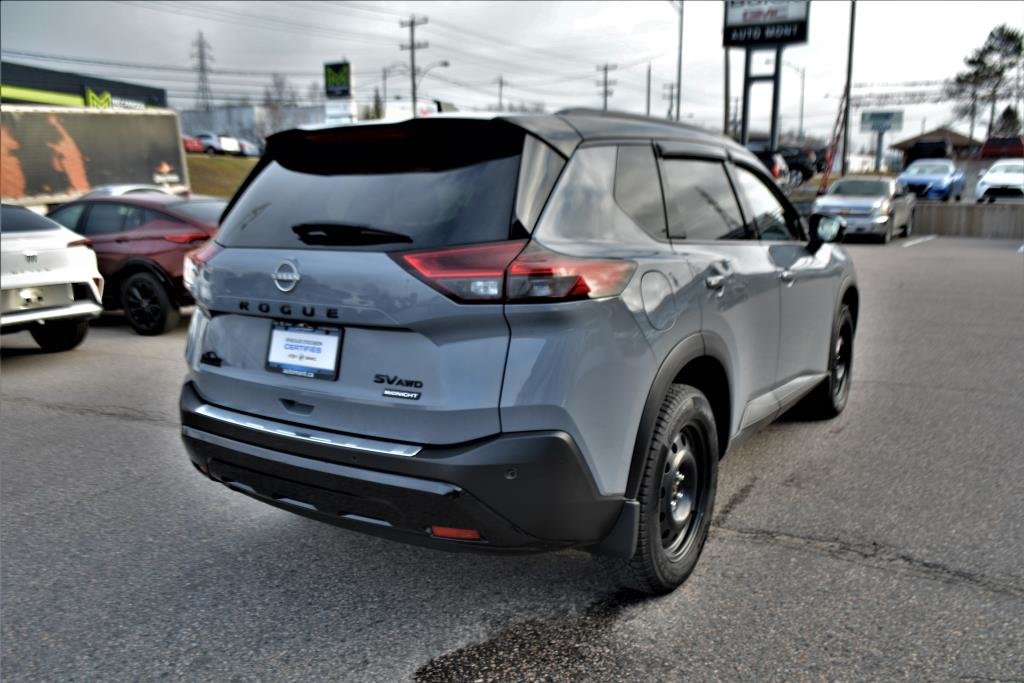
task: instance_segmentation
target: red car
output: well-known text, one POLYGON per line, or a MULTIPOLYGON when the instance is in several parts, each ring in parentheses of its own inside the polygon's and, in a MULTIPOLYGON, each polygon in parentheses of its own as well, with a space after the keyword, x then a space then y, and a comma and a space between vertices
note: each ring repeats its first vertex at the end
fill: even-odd
POLYGON ((204 153, 204 144, 199 140, 193 137, 187 136, 183 136, 182 139, 183 148, 186 153, 204 153))
POLYGON ((183 199, 179 196, 155 194, 85 198, 59 207, 49 214, 50 218, 89 239, 96 254, 101 274, 106 278, 105 309, 123 309, 129 322, 136 332, 143 335, 159 335, 175 327, 180 319, 179 307, 192 301, 183 284, 183 259, 186 254, 213 237, 226 201, 210 198, 183 199))
POLYGON ((1024 136, 1010 136, 1006 137, 990 137, 983 145, 980 151, 980 158, 1019 158, 1024 157, 1024 136))

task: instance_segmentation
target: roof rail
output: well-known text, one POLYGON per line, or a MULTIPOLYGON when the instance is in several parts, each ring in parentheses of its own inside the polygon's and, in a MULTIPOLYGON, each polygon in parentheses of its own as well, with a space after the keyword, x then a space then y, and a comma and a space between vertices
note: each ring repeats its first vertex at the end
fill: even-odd
POLYGON ((557 115, 581 115, 623 119, 675 126, 686 129, 706 133, 710 132, 702 128, 693 124, 678 122, 663 118, 613 110, 605 110, 582 107, 575 107, 560 110, 554 113, 557 115))

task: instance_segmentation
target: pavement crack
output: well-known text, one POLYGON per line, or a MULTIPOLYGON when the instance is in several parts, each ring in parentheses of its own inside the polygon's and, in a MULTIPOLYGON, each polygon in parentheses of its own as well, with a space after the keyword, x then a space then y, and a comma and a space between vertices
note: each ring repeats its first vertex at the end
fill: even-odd
POLYGON ((853 543, 836 539, 825 539, 764 529, 728 527, 719 524, 715 526, 717 533, 749 541, 777 544, 813 552, 833 558, 885 570, 902 569, 926 578, 952 584, 970 585, 990 592, 1017 598, 1024 598, 1024 586, 1019 581, 992 577, 981 573, 953 568, 937 562, 916 558, 895 548, 874 542, 864 543, 853 543))
POLYGON ((172 420, 163 415, 136 408, 121 406, 89 406, 77 404, 42 401, 24 396, 10 395, 3 395, 3 402, 14 402, 20 405, 53 410, 77 415, 107 417, 172 427, 176 428, 180 425, 176 420, 172 420))

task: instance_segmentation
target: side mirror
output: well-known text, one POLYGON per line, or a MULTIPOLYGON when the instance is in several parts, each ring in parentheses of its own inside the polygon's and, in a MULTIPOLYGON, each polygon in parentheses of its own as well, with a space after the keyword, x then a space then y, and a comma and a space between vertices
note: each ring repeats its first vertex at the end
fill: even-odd
POLYGON ((845 233, 846 225, 845 220, 839 217, 820 214, 815 214, 810 217, 809 224, 810 239, 807 248, 810 253, 816 253, 823 243, 840 241, 845 233))

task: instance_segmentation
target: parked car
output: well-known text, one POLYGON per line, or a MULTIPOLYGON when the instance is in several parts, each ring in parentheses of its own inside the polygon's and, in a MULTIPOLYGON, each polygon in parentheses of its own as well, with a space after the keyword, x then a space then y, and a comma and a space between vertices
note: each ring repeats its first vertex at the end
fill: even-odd
POLYGON ((196 137, 188 136, 183 136, 182 139, 183 148, 186 153, 203 153, 205 149, 204 143, 196 137))
POLYGON ((1021 199, 1024 195, 1024 159, 1000 159, 990 167, 980 173, 975 188, 975 196, 978 203, 985 201, 992 203, 999 197, 1021 199))
POLYGON ((227 154, 238 155, 242 154, 241 145, 238 139, 224 133, 200 132, 193 136, 203 144, 203 152, 210 155, 221 154, 227 154))
POLYGON ((240 151, 240 155, 250 157, 257 157, 261 155, 261 149, 256 143, 243 139, 239 139, 240 151))
POLYGON ((4 334, 27 330, 44 351, 65 351, 77 346, 86 338, 89 320, 100 315, 104 281, 98 270, 96 256, 89 248, 88 241, 57 223, 22 207, 4 204, 0 209, 0 329, 4 334))
POLYGON ((780 183, 788 183, 790 170, 785 158, 779 152, 769 150, 767 143, 755 142, 751 142, 747 147, 769 171, 773 179, 780 183))
POLYGON ((174 196, 172 192, 166 188, 158 185, 134 184, 112 184, 94 187, 82 196, 82 198, 108 197, 155 193, 174 196))
POLYGON ((807 181, 817 173, 817 153, 812 149, 804 149, 798 146, 789 145, 780 147, 779 152, 783 157, 790 171, 795 171, 799 172, 801 182, 807 181))
POLYGON ((828 417, 841 413, 847 401, 859 298, 850 257, 834 241, 843 221, 816 215, 808 228, 754 155, 725 137, 661 120, 573 109, 558 114, 483 118, 433 117, 321 130, 291 130, 271 137, 260 168, 233 197, 216 240, 203 249, 193 287, 197 302, 185 350, 189 372, 181 397, 182 435, 191 460, 201 474, 258 500, 319 520, 384 537, 451 550, 523 552, 579 546, 607 556, 622 580, 650 593, 667 592, 686 579, 701 552, 712 516, 719 458, 740 438, 804 400, 804 408, 828 417))
POLYGON ((159 194, 140 194, 120 197, 83 199, 61 206, 50 214, 51 219, 88 237, 98 257, 100 271, 109 283, 103 305, 112 309, 123 309, 128 321, 136 332, 143 335, 160 335, 178 325, 180 307, 192 302, 182 282, 183 255, 212 236, 226 202, 214 199, 189 199, 159 194))
POLYGON ((897 234, 908 237, 913 231, 916 197, 908 191, 902 181, 882 176, 849 176, 835 180, 825 195, 817 197, 812 210, 814 213, 842 217, 847 222, 846 233, 852 235, 869 235, 878 237, 883 243, 887 243, 897 234))
POLYGON ((951 143, 945 139, 936 139, 934 140, 921 140, 913 144, 904 154, 904 166, 908 168, 911 164, 919 159, 947 159, 953 157, 953 148, 951 143))
POLYGON ((982 158, 991 158, 996 159, 1005 158, 1020 159, 1024 158, 1024 136, 1005 136, 1003 137, 990 137, 982 146, 979 156, 982 158))
POLYGON ((923 199, 936 199, 947 201, 952 197, 959 202, 965 189, 965 176, 963 170, 957 167, 953 161, 925 159, 916 161, 906 168, 898 177, 908 191, 923 199))

